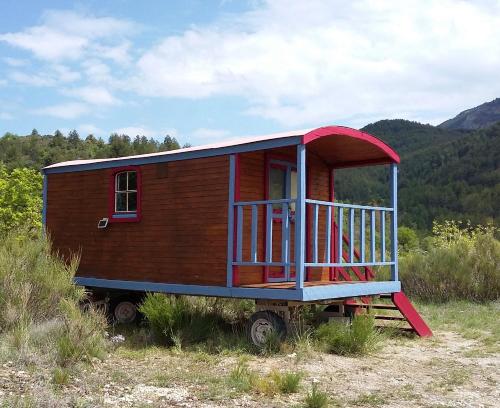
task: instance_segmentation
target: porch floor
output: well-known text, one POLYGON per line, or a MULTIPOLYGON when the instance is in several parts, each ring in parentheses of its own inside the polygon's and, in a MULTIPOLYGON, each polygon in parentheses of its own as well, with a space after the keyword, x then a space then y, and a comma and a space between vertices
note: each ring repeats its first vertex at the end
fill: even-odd
MULTIPOLYGON (((241 285, 238 287, 247 288, 272 289, 296 289, 296 281, 291 281, 289 282, 270 282, 266 283, 252 284, 241 285)), ((306 281, 304 283, 304 287, 310 287, 331 285, 354 284, 364 283, 368 283, 368 281, 306 281)))

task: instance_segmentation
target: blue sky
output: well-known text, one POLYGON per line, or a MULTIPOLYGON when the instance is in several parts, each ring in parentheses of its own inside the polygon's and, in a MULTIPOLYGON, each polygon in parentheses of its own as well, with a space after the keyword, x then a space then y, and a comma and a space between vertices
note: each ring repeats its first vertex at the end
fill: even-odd
POLYGON ((66 132, 75 127, 83 138, 90 133, 106 138, 111 132, 144 135, 161 139, 166 134, 174 135, 182 142, 201 144, 232 137, 333 124, 358 127, 383 118, 402 118, 437 124, 462 110, 500 96, 500 1, 417 0, 299 1, 292 0, 258 1, 164 1, 94 0, 82 2, 3 0, 0 14, 0 135, 8 131, 24 135, 36 128, 42 133, 52 133, 56 128, 66 132))

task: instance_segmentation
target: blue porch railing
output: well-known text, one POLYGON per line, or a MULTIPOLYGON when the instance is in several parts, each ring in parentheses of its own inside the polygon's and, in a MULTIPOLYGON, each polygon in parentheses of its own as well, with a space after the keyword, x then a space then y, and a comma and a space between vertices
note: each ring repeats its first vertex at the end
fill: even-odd
POLYGON ((392 224, 394 208, 336 203, 318 200, 306 199, 306 204, 312 209, 312 223, 311 246, 312 258, 310 262, 305 262, 305 267, 354 267, 391 266, 396 263, 392 253, 387 254, 386 238, 387 226, 387 216, 390 216, 392 224), (323 262, 319 258, 319 234, 318 227, 320 223, 319 214, 322 207, 325 211, 325 239, 323 262), (336 247, 332 248, 332 236, 338 237, 335 243, 336 247), (332 228, 338 230, 332 235, 332 228))
POLYGON ((228 216, 228 237, 227 286, 232 288, 235 268, 248 266, 279 267, 285 268, 285 277, 289 279, 290 266, 295 268, 296 289, 303 289, 306 268, 322 267, 355 269, 361 267, 369 268, 373 266, 391 266, 391 281, 398 281, 397 226, 397 164, 391 164, 390 178, 391 188, 391 207, 366 206, 308 199, 305 198, 305 145, 297 145, 297 199, 242 201, 235 200, 236 159, 234 155, 230 155, 230 172, 228 216), (272 238, 275 227, 273 223, 277 216, 273 211, 274 206, 281 206, 281 242, 272 238), (296 219, 294 225, 294 254, 292 260, 291 247, 291 220, 288 212, 294 202, 296 219), (274 245, 281 245, 281 253, 278 259, 274 259, 274 245), (260 217, 265 217, 264 232, 259 233, 260 217), (265 239, 265 251, 259 251, 259 240, 265 239), (310 256, 305 260, 306 246, 310 248, 310 256), (390 243, 387 249, 386 234, 390 234, 390 243), (311 223, 305 223, 308 210, 311 223), (313 231, 306 235, 306 226, 313 231), (247 240, 250 235, 250 242, 244 242, 244 236, 247 240), (250 224, 250 234, 245 230, 250 224), (324 226, 325 230, 320 232, 320 226, 324 226))
POLYGON ((232 263, 233 266, 249 266, 290 267, 296 265, 291 259, 291 243, 290 212, 291 204, 295 203, 296 199, 281 199, 277 200, 266 200, 238 202, 233 203, 236 210, 236 249, 235 258, 232 263), (264 259, 260 258, 258 253, 259 235, 258 226, 259 224, 259 206, 265 210, 260 212, 265 215, 265 234, 261 238, 265 236, 265 252, 264 259), (273 252, 275 243, 273 237, 273 223, 278 218, 281 222, 281 255, 278 260, 273 258, 273 252), (244 223, 244 212, 245 208, 250 208, 250 243, 244 243, 243 238, 246 231, 244 223), (248 258, 244 258, 243 253, 244 245, 250 245, 248 258), (276 206, 280 207, 278 213, 273 212, 276 206))

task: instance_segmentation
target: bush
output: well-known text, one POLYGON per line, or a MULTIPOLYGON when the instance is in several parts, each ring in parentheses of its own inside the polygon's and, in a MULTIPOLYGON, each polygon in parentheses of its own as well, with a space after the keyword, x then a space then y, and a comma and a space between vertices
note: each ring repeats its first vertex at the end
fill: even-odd
POLYGON ((367 314, 355 316, 351 325, 337 322, 330 322, 319 326, 316 331, 316 335, 319 341, 327 352, 342 355, 364 355, 376 350, 380 345, 383 338, 381 334, 376 328, 374 322, 374 318, 367 314))
POLYGON ((139 308, 140 312, 143 313, 149 323, 156 340, 171 345, 182 346, 186 344, 198 343, 207 339, 216 334, 225 323, 224 319, 217 313, 206 307, 206 301, 202 298, 198 299, 184 296, 175 297, 157 293, 153 294, 148 294, 139 308))
POLYGON ((400 257, 400 276, 405 292, 409 295, 425 301, 433 301, 440 302, 463 299, 475 301, 494 301, 500 297, 500 243, 495 237, 496 229, 492 226, 480 226, 473 228, 468 225, 463 226, 450 220, 441 224, 435 223, 433 229, 433 236, 425 240, 426 249, 407 252, 400 257))
POLYGON ((79 261, 76 257, 68 264, 51 254, 50 242, 41 235, 31 235, 24 231, 11 231, 0 242, 0 309, 4 312, 0 313, 0 333, 19 359, 28 359, 30 363, 49 364, 56 362, 62 366, 67 367, 80 361, 88 361, 94 357, 102 357, 106 347, 105 334, 106 323, 103 315, 93 310, 83 314, 79 306, 85 295, 83 289, 74 285, 73 278, 79 261))
POLYGON ((103 358, 106 347, 105 336, 104 338, 105 316, 101 313, 91 308, 87 308, 86 312, 82 313, 81 309, 73 303, 64 300, 62 303, 64 313, 63 315, 64 327, 56 340, 57 360, 58 364, 62 367, 66 367, 80 361, 90 362, 92 358, 103 358))
POLYGON ((83 290, 75 286, 72 281, 79 259, 75 258, 67 265, 60 259, 50 254, 50 242, 42 236, 31 236, 25 231, 11 231, 0 242, 0 311, 0 331, 7 331, 22 324, 27 325, 48 320, 61 315, 61 311, 58 306, 64 298, 76 304, 84 295, 83 290))

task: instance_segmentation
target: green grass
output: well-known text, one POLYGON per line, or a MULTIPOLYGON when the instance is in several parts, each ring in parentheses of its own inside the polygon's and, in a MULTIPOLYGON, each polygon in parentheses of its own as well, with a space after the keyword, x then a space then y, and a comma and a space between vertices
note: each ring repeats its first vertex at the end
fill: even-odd
POLYGON ((308 392, 305 398, 304 403, 305 408, 325 408, 331 405, 330 403, 330 399, 327 394, 319 389, 317 383, 313 383, 310 392, 308 392))
POLYGON ((359 315, 354 318, 351 324, 332 322, 319 326, 316 332, 316 336, 326 352, 342 355, 366 355, 380 348, 385 337, 381 334, 375 326, 373 317, 369 315, 359 315))
POLYGON ((278 372, 276 372, 271 374, 273 380, 282 394, 288 394, 297 393, 300 387, 300 383, 303 377, 303 374, 299 372, 289 372, 281 374, 278 372))
POLYGON ((475 357, 483 355, 500 353, 500 302, 477 303, 466 301, 452 301, 444 304, 435 304, 418 302, 416 305, 418 310, 422 313, 425 319, 431 328, 439 328, 440 330, 457 332, 465 338, 478 341, 478 345, 467 350, 465 354, 471 357, 475 357))
POLYGON ((57 367, 53 370, 52 375, 52 384, 60 386, 68 384, 70 378, 70 374, 68 369, 60 367, 57 367))

